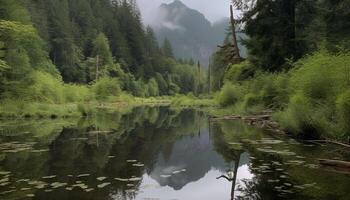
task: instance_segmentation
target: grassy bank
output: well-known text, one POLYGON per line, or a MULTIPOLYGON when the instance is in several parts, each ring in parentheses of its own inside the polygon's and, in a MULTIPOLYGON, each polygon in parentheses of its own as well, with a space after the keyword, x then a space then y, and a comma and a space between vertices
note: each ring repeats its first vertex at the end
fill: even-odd
POLYGON ((0 102, 0 118, 60 118, 77 117, 93 115, 95 113, 102 110, 113 111, 117 111, 122 109, 126 109, 139 106, 158 106, 187 107, 209 107, 217 105, 214 99, 204 98, 198 98, 192 95, 179 95, 173 96, 153 97, 145 98, 135 97, 127 94, 123 94, 118 96, 111 96, 101 101, 94 100, 92 101, 68 102, 64 103, 57 103, 39 102, 16 100, 4 100, 0 102))
POLYGON ((222 108, 213 111, 213 115, 241 114, 245 115, 267 110, 274 110, 274 118, 287 132, 303 138, 318 138, 322 137, 333 138, 341 140, 346 140, 350 135, 350 56, 348 52, 334 54, 324 51, 320 51, 312 55, 306 57, 293 64, 292 70, 276 73, 262 72, 253 68, 249 63, 245 62, 241 64, 230 66, 225 77, 225 85, 216 96, 216 98, 222 108))

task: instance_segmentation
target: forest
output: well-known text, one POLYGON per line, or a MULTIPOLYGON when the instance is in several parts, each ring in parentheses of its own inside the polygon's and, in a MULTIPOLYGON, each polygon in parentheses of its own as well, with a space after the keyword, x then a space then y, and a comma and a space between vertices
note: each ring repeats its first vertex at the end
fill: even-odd
POLYGON ((96 0, 92 1, 80 0, 73 1, 65 0, 0 0, 0 100, 0 112, 2 116, 49 116, 55 112, 62 116, 71 115, 78 110, 85 115, 89 113, 89 107, 85 104, 96 104, 134 101, 135 97, 152 102, 169 102, 182 106, 206 106, 213 107, 217 115, 232 114, 250 114, 265 110, 272 110, 277 121, 288 132, 305 137, 317 138, 321 135, 346 140, 350 133, 350 52, 350 3, 346 0, 307 0, 278 1, 260 0, 233 0, 232 5, 235 13, 232 19, 235 32, 229 23, 226 38, 216 52, 212 55, 208 70, 192 59, 176 58, 168 39, 158 42, 152 27, 144 25, 139 8, 135 0, 96 0), (243 58, 236 52, 232 34, 247 48, 248 56, 243 58), (239 33, 247 35, 242 39, 239 33))
POLYGON ((1 83, 0 94, 2 100, 18 100, 32 102, 63 103, 97 100, 105 101, 109 98, 119 96, 123 93, 139 97, 146 97, 193 93, 199 94, 205 90, 206 72, 200 70, 200 64, 192 60, 178 60, 174 57, 170 43, 166 39, 159 45, 151 28, 143 25, 141 21, 141 17, 135 1, 118 1, 100 0, 92 1, 80 0, 74 1, 62 0, 20 0, 0 0, 0 35, 1 55, 0 59, 1 83))

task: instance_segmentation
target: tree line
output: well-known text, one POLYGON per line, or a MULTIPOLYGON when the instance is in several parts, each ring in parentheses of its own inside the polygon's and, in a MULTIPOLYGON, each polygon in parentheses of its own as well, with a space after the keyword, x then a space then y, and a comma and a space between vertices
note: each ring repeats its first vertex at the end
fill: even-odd
POLYGON ((152 29, 143 25, 140 12, 137 7, 135 0, 21 0, 0 0, 0 92, 1 98, 18 98, 29 92, 29 99, 39 99, 33 96, 46 96, 50 93, 55 93, 55 88, 47 88, 49 84, 43 82, 57 82, 73 85, 99 85, 102 94, 116 93, 124 91, 133 95, 142 97, 193 93, 198 94, 205 90, 206 76, 204 70, 198 70, 196 63, 192 60, 178 60, 174 57, 170 43, 166 38, 160 46, 152 29), (39 91, 27 91, 34 84, 42 86, 35 88, 39 91))

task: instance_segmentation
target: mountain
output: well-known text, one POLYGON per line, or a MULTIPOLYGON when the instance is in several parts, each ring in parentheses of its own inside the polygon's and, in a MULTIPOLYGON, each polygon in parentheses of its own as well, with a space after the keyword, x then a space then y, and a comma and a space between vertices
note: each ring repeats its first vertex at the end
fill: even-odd
POLYGON ((205 18, 203 14, 195 10, 188 7, 179 0, 176 0, 169 4, 162 4, 158 9, 156 13, 156 19, 151 25, 155 32, 160 43, 166 38, 168 38, 172 45, 176 57, 181 58, 192 58, 201 62, 204 67, 208 65, 209 58, 216 49, 217 45, 222 43, 225 37, 226 31, 229 24, 229 19, 224 19, 213 24, 205 18))

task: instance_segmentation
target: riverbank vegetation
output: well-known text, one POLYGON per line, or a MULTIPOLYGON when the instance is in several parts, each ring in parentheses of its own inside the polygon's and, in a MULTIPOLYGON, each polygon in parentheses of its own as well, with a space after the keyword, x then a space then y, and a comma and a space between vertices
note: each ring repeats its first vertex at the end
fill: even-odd
POLYGON ((303 138, 315 138, 326 137, 347 140, 350 136, 350 94, 350 57, 349 34, 350 29, 348 7, 346 1, 339 1, 331 4, 330 1, 314 1, 310 3, 302 1, 291 1, 286 5, 281 1, 257 1, 253 7, 244 7, 245 1, 233 1, 236 8, 243 11, 243 17, 237 21, 245 24, 243 30, 249 38, 243 40, 248 49, 249 54, 246 60, 238 64, 233 64, 225 59, 227 52, 220 49, 214 56, 214 67, 226 66, 220 75, 215 76, 212 90, 217 91, 217 99, 221 106, 225 108, 225 114, 230 113, 254 113, 266 110, 274 111, 274 117, 286 131, 303 138), (277 23, 272 23, 275 18, 277 23))

